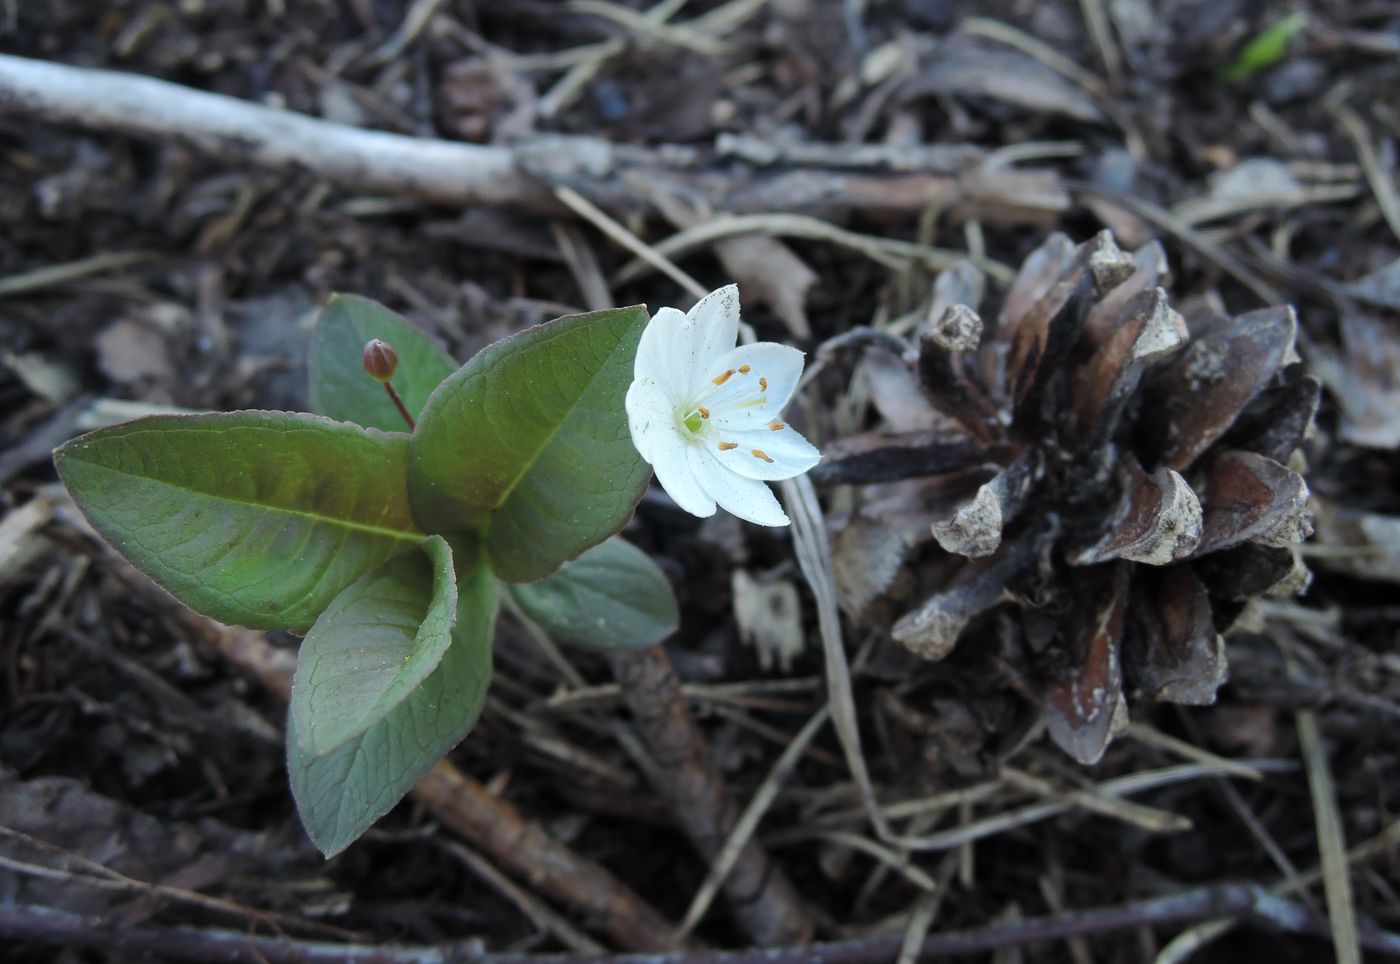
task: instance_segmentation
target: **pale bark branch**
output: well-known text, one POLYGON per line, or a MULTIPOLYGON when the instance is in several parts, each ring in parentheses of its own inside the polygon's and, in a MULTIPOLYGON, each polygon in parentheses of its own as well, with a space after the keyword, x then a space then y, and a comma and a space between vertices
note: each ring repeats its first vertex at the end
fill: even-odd
POLYGON ((518 170, 510 149, 364 130, 134 74, 72 66, 0 54, 0 113, 19 113, 52 122, 157 139, 182 141, 216 157, 239 157, 270 168, 300 167, 353 189, 462 204, 523 205, 538 209, 559 207, 546 188, 518 170))
POLYGON ((953 218, 971 217, 1002 223, 1050 223, 1071 203, 1054 172, 995 169, 981 165, 982 152, 975 148, 881 154, 877 147, 856 155, 839 145, 811 145, 797 154, 775 147, 765 154, 748 141, 739 152, 731 139, 713 149, 671 144, 643 148, 585 136, 537 134, 507 146, 471 144, 361 129, 134 74, 0 55, 0 113, 152 140, 185 144, 220 159, 243 161, 274 169, 303 169, 347 189, 457 205, 505 206, 554 215, 566 213, 554 190, 566 186, 613 216, 653 212, 655 198, 668 194, 703 199, 710 210, 738 214, 780 211, 836 218, 853 211, 912 217, 934 201, 953 218))

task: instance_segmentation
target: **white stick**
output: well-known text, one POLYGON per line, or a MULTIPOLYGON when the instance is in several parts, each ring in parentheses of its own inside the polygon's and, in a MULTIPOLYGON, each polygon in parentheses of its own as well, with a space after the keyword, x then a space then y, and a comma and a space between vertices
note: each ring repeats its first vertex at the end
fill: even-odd
POLYGON ((70 66, 0 54, 0 113, 21 113, 50 122, 75 124, 87 128, 190 142, 217 157, 235 155, 269 167, 301 167, 350 189, 457 204, 521 205, 534 209, 558 210, 560 206, 549 189, 519 170, 509 149, 364 130, 193 89, 139 75, 70 66))

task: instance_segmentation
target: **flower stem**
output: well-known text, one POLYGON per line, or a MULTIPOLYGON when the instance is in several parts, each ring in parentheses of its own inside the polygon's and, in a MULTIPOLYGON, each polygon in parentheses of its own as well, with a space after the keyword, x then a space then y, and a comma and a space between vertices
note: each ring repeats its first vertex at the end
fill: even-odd
POLYGON ((382 383, 387 393, 411 431, 416 428, 415 421, 409 412, 390 382, 386 381, 382 383))

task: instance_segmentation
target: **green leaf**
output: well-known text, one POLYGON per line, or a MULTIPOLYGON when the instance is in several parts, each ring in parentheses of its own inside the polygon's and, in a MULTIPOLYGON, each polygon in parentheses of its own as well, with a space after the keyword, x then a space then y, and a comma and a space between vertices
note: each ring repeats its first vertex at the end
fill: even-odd
POLYGON ((1219 77, 1228 82, 1240 82, 1283 59, 1294 37, 1308 25, 1308 15, 1302 11, 1295 11, 1258 35, 1245 46, 1234 61, 1219 72, 1219 77))
POLYGON ((400 361, 391 383, 410 413, 416 417, 434 389, 458 367, 450 355, 431 338, 401 316, 372 300, 352 295, 335 295, 323 310, 313 334, 309 365, 312 406, 316 411, 329 417, 387 431, 405 431, 406 425, 381 384, 369 376, 363 368, 363 352, 366 342, 378 338, 392 345, 400 361))
POLYGON ((575 560, 565 563, 558 572, 539 582, 509 586, 509 592, 525 614, 559 643, 597 650, 633 648, 656 644, 674 632, 678 624, 678 608, 671 586, 659 568, 646 554, 619 537, 613 537, 586 551, 575 560))
POLYGON ((149 417, 96 431, 70 441, 55 452, 57 470, 80 509, 100 534, 139 569, 189 607, 220 620, 254 628, 305 632, 338 593, 370 569, 424 539, 413 523, 405 492, 409 439, 301 413, 237 412, 224 414, 149 417))
POLYGON ((619 530, 631 514, 651 474, 631 441, 624 406, 638 340, 648 317, 643 305, 565 317, 488 346, 437 388, 424 408, 414 434, 410 470, 410 494, 415 515, 421 525, 439 533, 484 528, 487 552, 497 575, 508 583, 541 579, 567 560, 619 530))
POLYGON ((428 769, 470 731, 485 704, 491 669, 491 648, 496 600, 492 577, 488 566, 479 565, 459 583, 459 599, 451 643, 436 669, 380 722, 324 756, 313 756, 302 750, 295 719, 289 713, 287 743, 290 784, 303 823, 312 840, 329 857, 344 849, 378 819, 390 810, 428 769))
POLYGON ((439 665, 451 641, 458 597, 451 549, 442 537, 432 536, 421 545, 377 566, 341 592, 313 625, 301 646, 289 705, 305 752, 320 757, 363 732, 386 716, 439 665))

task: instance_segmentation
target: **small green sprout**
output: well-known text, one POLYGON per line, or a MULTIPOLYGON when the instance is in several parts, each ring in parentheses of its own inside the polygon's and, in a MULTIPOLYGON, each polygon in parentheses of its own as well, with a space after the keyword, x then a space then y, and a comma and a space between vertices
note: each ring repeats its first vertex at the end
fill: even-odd
POLYGON ((467 734, 487 701, 499 593, 562 643, 596 649, 651 645, 675 630, 678 609, 666 578, 646 555, 618 539, 652 473, 631 442, 624 402, 647 313, 642 305, 559 318, 489 346, 460 368, 443 349, 404 319, 366 298, 337 296, 325 308, 312 339, 311 394, 317 413, 256 411, 144 418, 77 437, 54 452, 59 474, 93 527, 135 566, 189 607, 227 623, 304 634, 288 712, 287 748, 290 785, 307 832, 328 856, 345 848, 403 797, 421 775, 467 734))
POLYGON ((1295 11, 1259 34, 1244 47, 1234 61, 1219 72, 1220 79, 1232 83, 1238 83, 1271 66, 1284 58, 1292 41, 1308 25, 1308 15, 1302 11, 1295 11))

